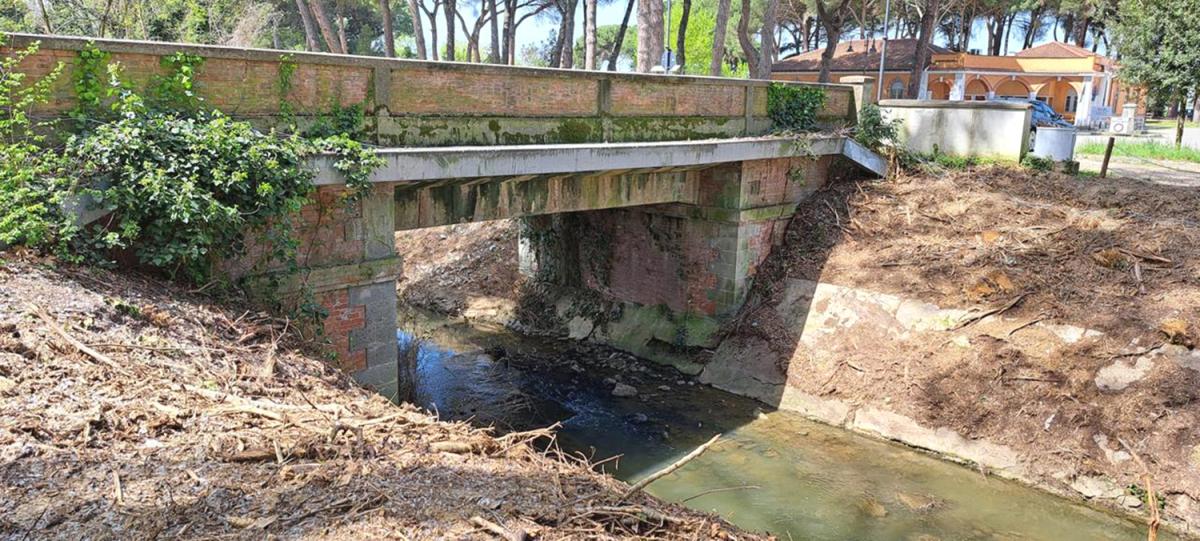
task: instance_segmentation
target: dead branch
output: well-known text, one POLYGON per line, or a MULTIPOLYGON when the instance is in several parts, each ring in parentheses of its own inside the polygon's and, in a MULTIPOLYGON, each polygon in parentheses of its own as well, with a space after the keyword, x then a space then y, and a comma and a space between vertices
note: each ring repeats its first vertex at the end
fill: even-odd
POLYGON ((523 530, 519 530, 513 532, 493 522, 487 520, 479 516, 473 516, 470 520, 472 524, 501 538, 510 541, 526 541, 531 539, 528 533, 523 530))
POLYGON ((720 438, 721 434, 717 434, 705 443, 694 450, 682 458, 664 468, 653 473, 635 484, 627 491, 622 496, 617 502, 621 502, 627 499, 653 482, 660 478, 670 474, 689 462, 700 456, 704 452, 720 438))

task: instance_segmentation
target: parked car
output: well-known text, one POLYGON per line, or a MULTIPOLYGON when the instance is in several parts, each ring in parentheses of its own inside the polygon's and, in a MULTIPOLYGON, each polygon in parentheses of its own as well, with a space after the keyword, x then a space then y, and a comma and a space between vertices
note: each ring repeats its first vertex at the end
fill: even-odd
POLYGON ((1032 131, 1036 131, 1037 127, 1041 126, 1052 127, 1072 127, 1072 124, 1066 121, 1063 116, 1053 110, 1048 103, 1033 99, 1008 97, 997 98, 1004 101, 1030 104, 1032 109, 1032 131))

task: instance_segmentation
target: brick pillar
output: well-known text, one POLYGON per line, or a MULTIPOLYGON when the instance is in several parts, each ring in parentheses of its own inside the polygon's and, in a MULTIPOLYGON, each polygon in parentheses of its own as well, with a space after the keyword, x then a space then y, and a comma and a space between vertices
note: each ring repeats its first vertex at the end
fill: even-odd
MULTIPOLYGON (((352 375, 357 381, 390 397, 395 396, 398 375, 396 329, 397 310, 395 284, 400 272, 400 261, 394 249, 394 185, 375 185, 372 194, 350 205, 341 200, 343 188, 335 186, 321 187, 313 198, 314 202, 302 209, 299 218, 298 273, 259 272, 254 280, 270 280, 275 286, 250 286, 252 293, 272 291, 280 297, 263 300, 293 305, 312 300, 325 311, 326 316, 319 328, 336 365, 352 375), (312 294, 308 299, 298 297, 303 293, 312 294)), ((279 263, 268 263, 265 267, 279 269, 279 263)))

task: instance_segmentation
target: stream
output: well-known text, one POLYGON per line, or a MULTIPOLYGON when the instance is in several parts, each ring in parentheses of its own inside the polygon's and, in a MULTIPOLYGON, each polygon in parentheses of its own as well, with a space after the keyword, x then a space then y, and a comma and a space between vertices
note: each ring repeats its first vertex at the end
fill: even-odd
POLYGON ((933 457, 904 446, 861 436, 693 382, 686 376, 604 347, 551 339, 522 337, 501 329, 485 329, 401 306, 399 345, 418 347, 412 400, 446 418, 496 426, 502 431, 538 428, 562 422, 557 438, 563 450, 584 454, 594 463, 611 458, 597 467, 631 483, 675 461, 719 432, 723 437, 703 455, 648 487, 650 494, 720 516, 744 528, 773 534, 782 540, 1046 540, 1050 541, 1145 540, 1145 526, 933 457))

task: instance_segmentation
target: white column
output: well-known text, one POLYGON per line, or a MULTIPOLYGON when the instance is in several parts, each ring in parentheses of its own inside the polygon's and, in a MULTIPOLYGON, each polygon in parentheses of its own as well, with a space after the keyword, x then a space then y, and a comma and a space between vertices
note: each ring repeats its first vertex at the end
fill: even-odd
POLYGON ((916 98, 922 100, 926 100, 930 99, 928 88, 928 75, 927 71, 922 71, 920 75, 920 84, 916 98))
POLYGON ((1037 98, 1037 91, 1031 90, 1029 93, 1028 98, 1031 100, 1036 100, 1037 98))
POLYGON ((1086 126, 1090 116, 1092 99, 1093 77, 1084 77, 1083 91, 1078 98, 1075 119, 1075 126, 1086 126))
POLYGON ((986 99, 990 101, 995 99, 996 95, 994 91, 988 91, 986 94, 986 99))
POLYGON ((955 74, 955 79, 949 95, 949 99, 959 101, 963 100, 965 96, 965 74, 961 72, 955 74))

